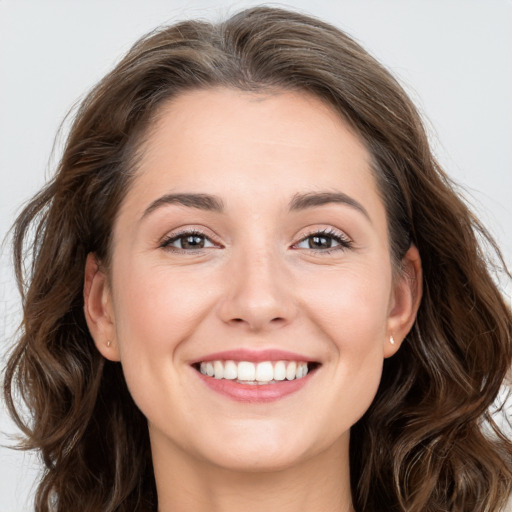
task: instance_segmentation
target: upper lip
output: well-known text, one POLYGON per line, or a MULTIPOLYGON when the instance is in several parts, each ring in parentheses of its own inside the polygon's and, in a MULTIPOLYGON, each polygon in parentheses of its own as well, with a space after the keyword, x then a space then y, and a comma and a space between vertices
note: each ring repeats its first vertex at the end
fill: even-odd
POLYGON ((252 362, 273 361, 294 361, 315 362, 315 360, 305 355, 284 350, 274 349, 262 349, 258 350, 244 349, 232 349, 208 354, 199 358, 194 360, 191 364, 196 364, 201 362, 205 362, 219 360, 248 361, 252 362))

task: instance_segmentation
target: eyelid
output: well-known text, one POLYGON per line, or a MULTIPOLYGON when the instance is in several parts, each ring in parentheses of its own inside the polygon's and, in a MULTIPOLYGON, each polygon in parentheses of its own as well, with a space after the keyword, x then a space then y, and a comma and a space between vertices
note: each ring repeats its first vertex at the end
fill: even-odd
POLYGON ((158 245, 159 248, 166 249, 173 252, 189 253, 194 252, 196 253, 206 249, 210 249, 210 247, 206 248, 200 248, 192 250, 187 250, 177 247, 173 247, 169 244, 187 235, 190 236, 197 235, 203 237, 219 248, 223 248, 223 245, 213 236, 200 227, 194 226, 190 226, 188 227, 178 228, 165 235, 159 240, 158 245))
POLYGON ((299 240, 293 244, 292 249, 298 249, 298 244, 313 236, 318 235, 332 238, 337 241, 339 245, 331 248, 323 249, 315 249, 307 248, 301 249, 308 251, 325 254, 336 251, 343 251, 352 248, 353 244, 353 240, 342 231, 333 227, 326 227, 322 228, 313 228, 301 236, 299 240))

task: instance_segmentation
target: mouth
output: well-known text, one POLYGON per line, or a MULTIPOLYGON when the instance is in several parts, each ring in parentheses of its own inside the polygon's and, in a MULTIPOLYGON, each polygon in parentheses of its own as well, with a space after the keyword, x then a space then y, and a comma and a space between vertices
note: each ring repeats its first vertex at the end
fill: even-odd
POLYGON ((305 387, 314 377, 321 365, 318 361, 309 360, 302 355, 279 350, 263 350, 257 351, 242 349, 210 354, 201 359, 194 361, 191 365, 199 379, 211 390, 235 401, 249 403, 261 403, 279 400, 297 392, 305 387))
POLYGON ((281 360, 275 361, 269 360, 256 362, 244 360, 238 361, 217 359, 215 360, 202 361, 192 364, 193 368, 206 377, 218 380, 225 380, 244 385, 272 385, 302 379, 319 367, 319 363, 311 361, 293 360, 281 360))

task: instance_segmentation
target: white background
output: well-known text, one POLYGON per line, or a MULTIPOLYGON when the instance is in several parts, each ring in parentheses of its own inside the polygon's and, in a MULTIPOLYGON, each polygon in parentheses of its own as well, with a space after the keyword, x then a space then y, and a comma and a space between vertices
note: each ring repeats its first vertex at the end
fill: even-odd
MULTIPOLYGON (((426 118, 434 148, 443 166, 465 189, 474 208, 499 241, 509 265, 512 263, 512 1, 504 0, 305 0, 274 3, 279 6, 290 6, 318 16, 344 29, 358 40, 389 68, 405 86, 426 118)), ((56 132, 69 109, 113 66, 137 38, 158 25, 192 17, 218 19, 257 2, 150 0, 141 1, 87 0, 0 0, 0 238, 5 235, 22 203, 38 190, 52 170, 59 155, 58 144, 54 159, 50 158, 56 132)), ((33 481, 37 473, 37 458, 0 447, 0 512, 19 512, 32 509, 33 481)), ((0 355, 2 362, 19 317, 19 306, 8 255, 5 248, 0 257, 0 355)), ((1 404, 0 411, 0 444, 10 443, 8 435, 14 431, 1 404)), ((509 287, 504 291, 510 301, 509 287)))

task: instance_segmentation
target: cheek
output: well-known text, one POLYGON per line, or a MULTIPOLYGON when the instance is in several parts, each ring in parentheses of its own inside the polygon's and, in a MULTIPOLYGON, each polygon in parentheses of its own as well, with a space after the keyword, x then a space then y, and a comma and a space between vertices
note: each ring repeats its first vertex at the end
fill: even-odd
MULTIPOLYGON (((117 339, 124 376, 132 397, 147 417, 158 416, 158 411, 162 411, 162 404, 175 399, 167 395, 165 391, 170 389, 179 390, 177 397, 187 396, 187 390, 183 388, 183 381, 176 369, 180 367, 180 349, 193 334, 201 320, 212 308, 210 294, 201 283, 190 279, 186 272, 171 272, 167 266, 134 265, 118 266, 120 278, 114 281, 114 307, 117 339)), ((174 402, 168 406, 172 410, 180 405, 174 402)))
POLYGON ((186 272, 171 272, 166 266, 156 266, 130 265, 123 274, 124 280, 116 284, 116 293, 114 299, 117 334, 118 334, 121 351, 132 350, 164 349, 168 352, 170 348, 181 340, 187 338, 204 314, 207 314, 211 296, 206 288, 196 281, 192 282, 186 272))
POLYGON ((314 326, 320 330, 321 338, 330 348, 332 374, 328 377, 332 387, 336 392, 331 396, 332 402, 329 407, 336 415, 339 422, 346 423, 349 410, 352 424, 363 415, 373 400, 380 382, 383 362, 383 350, 386 339, 391 277, 380 272, 373 272, 367 269, 364 273, 354 271, 334 272, 329 276, 314 281, 314 285, 309 286, 307 292, 306 308, 314 326))
POLYGON ((161 414, 165 416, 165 410, 175 410, 180 408, 180 401, 187 396, 188 391, 179 372, 180 348, 192 335, 204 316, 212 309, 210 292, 196 280, 192 279, 188 271, 173 271, 164 265, 145 265, 119 259, 116 263, 117 274, 113 276, 114 282, 114 307, 117 341, 119 347, 123 372, 132 397, 147 418, 159 418, 161 414), (167 391, 171 389, 177 391, 173 394, 167 391), (168 404, 165 409, 161 404, 168 404))
POLYGON ((337 346, 341 355, 346 352, 364 354, 373 347, 381 347, 386 331, 386 323, 388 315, 391 284, 391 275, 378 268, 373 271, 369 267, 361 268, 338 269, 310 280, 308 285, 301 294, 304 308, 313 319, 313 323, 319 326, 333 343, 337 346))

